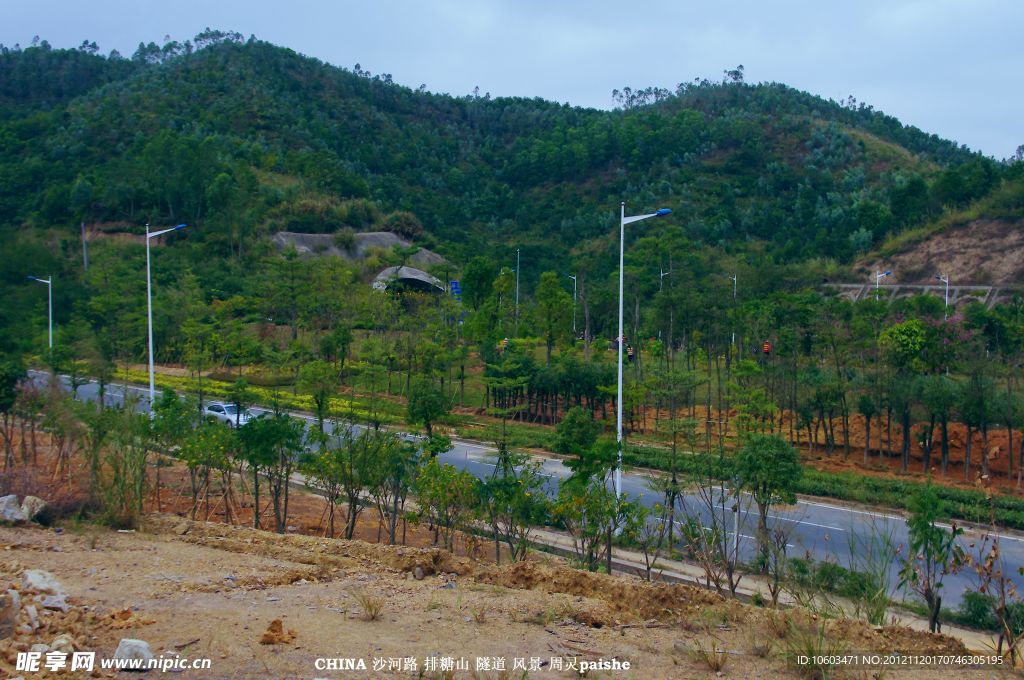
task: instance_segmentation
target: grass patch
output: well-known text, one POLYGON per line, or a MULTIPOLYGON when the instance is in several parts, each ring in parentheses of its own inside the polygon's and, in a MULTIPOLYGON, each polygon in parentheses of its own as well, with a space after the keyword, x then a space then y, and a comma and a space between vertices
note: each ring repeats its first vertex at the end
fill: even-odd
POLYGON ((694 662, 705 666, 711 671, 717 673, 724 668, 728 660, 728 652, 722 645, 720 640, 708 631, 686 644, 686 654, 694 662))
POLYGON ((351 594, 361 608, 363 621, 374 621, 379 619, 384 610, 385 600, 364 590, 354 590, 351 594))
POLYGON ((806 621, 792 626, 785 643, 785 657, 788 663, 800 677, 810 680, 824 680, 835 675, 836 665, 827 663, 828 657, 836 657, 845 653, 847 649, 845 640, 836 636, 829 636, 825 622, 806 621))

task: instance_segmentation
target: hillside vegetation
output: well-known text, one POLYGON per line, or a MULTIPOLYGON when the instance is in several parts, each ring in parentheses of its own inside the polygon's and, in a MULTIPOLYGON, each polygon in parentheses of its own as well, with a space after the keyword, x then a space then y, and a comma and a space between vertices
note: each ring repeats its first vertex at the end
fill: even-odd
MULTIPOLYGON (((1013 170, 853 101, 830 102, 776 83, 746 84, 741 69, 728 71, 723 82, 682 82, 673 92, 652 88, 615 92, 619 108, 609 111, 576 108, 537 99, 445 95, 395 84, 389 74, 374 75, 357 66, 348 71, 236 33, 206 30, 190 42, 140 45, 133 57, 103 56, 86 40, 78 50, 54 49, 42 40, 27 48, 0 48, 0 242, 10 257, 1 265, 3 325, 13 330, 15 346, 29 333, 24 277, 29 270, 85 282, 79 232, 82 223, 98 251, 116 245, 131 252, 130 239, 99 242, 108 233, 141 233, 143 224, 188 223, 187 244, 169 265, 193 275, 207 302, 259 290, 268 236, 279 231, 337 233, 341 244, 352 231, 390 231, 443 255, 458 268, 476 254, 509 265, 520 250, 524 294, 531 297, 541 271, 575 271, 589 279, 595 333, 603 332, 613 281, 612 239, 620 200, 631 214, 668 205, 673 217, 632 227, 630 237, 670 233, 683 249, 719 270, 744 270, 750 295, 846 276, 836 267, 895 236, 987 196, 998 197, 1013 170)), ((55 289, 58 325, 91 293, 62 286, 55 289)), ((657 268, 672 269, 663 252, 641 272, 641 300, 662 287, 657 268)), ((409 256, 379 253, 359 276, 409 256)), ((721 286, 721 280, 695 277, 699 289, 721 286)))

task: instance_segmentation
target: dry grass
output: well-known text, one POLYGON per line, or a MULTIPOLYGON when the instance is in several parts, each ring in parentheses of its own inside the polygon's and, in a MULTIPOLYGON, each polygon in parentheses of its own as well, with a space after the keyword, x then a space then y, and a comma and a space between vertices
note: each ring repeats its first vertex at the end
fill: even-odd
POLYGON ((385 604, 384 598, 375 595, 365 590, 354 590, 351 594, 361 608, 363 621, 373 621, 378 620, 383 612, 385 604))
POLYGON ((792 624, 785 645, 784 657, 798 675, 809 680, 824 680, 834 675, 836 667, 821 662, 823 658, 839 656, 847 651, 846 641, 841 637, 828 631, 827 626, 824 622, 806 621, 792 624), (807 663, 798 663, 801 657, 808 659, 807 663))
POLYGON ((747 648, 750 654, 758 658, 767 658, 771 653, 776 641, 773 637, 764 635, 764 631, 754 626, 750 626, 745 629, 746 635, 747 648))
POLYGON ((729 653, 722 645, 720 640, 709 632, 705 632, 685 645, 686 653, 689 658, 696 663, 703 664, 713 672, 720 672, 727 663, 729 653))
POLYGON ((789 614, 784 612, 768 612, 765 621, 766 629, 778 640, 784 639, 789 635, 791 624, 791 618, 789 614))

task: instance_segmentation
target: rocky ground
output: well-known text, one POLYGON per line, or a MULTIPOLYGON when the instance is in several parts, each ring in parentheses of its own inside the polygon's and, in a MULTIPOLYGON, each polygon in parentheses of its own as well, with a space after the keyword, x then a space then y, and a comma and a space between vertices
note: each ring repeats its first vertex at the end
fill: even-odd
MULTIPOLYGON (((210 670, 185 670, 178 677, 225 678, 401 677, 466 678, 578 677, 580 662, 630 663, 630 670, 591 670, 586 677, 682 678, 715 676, 716 657, 724 660, 718 674, 734 677, 814 677, 796 670, 786 657, 812 650, 828 653, 866 651, 930 654, 965 652, 959 641, 900 628, 874 629, 860 622, 816 620, 800 612, 776 613, 725 600, 700 588, 648 584, 637 579, 584 573, 546 556, 526 563, 498 566, 430 548, 390 546, 301 535, 283 535, 214 523, 188 521, 174 515, 150 515, 141 531, 124 533, 88 524, 65 523, 53 529, 31 524, 0 528, 0 593, 10 589, 0 606, 0 633, 12 636, 0 641, 0 675, 14 675, 17 651, 95 651, 99 659, 112 657, 124 638, 143 640, 155 656, 211 659, 210 670), (347 659, 366 670, 330 671, 320 659, 347 659), (556 671, 553 664, 573 661, 576 669, 556 671), (441 670, 464 659, 466 669, 441 670)), ((900 677, 991 677, 990 671, 919 667, 899 673, 900 677)), ((879 677, 880 666, 845 672, 848 677, 879 677)), ((48 677, 45 672, 23 674, 25 678, 48 677)), ((116 671, 96 671, 92 674, 112 676, 116 671)))

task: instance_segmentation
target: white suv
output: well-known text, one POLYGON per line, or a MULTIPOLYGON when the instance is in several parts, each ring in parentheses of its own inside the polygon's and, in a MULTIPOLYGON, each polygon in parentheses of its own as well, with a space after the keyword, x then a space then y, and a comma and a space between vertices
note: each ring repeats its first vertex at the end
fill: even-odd
POLYGON ((204 417, 217 420, 226 424, 231 427, 244 425, 257 416, 246 409, 239 414, 234 404, 228 404, 217 402, 208 404, 203 410, 204 417))

